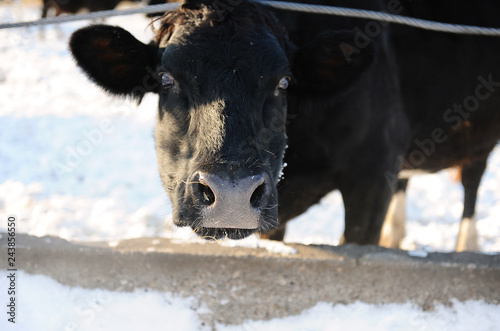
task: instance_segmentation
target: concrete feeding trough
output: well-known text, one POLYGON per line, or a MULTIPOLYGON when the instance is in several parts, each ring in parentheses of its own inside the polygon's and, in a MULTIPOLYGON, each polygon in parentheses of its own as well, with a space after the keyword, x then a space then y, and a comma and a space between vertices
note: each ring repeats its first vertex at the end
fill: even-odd
MULTIPOLYGON (((287 254, 274 253, 262 248, 225 247, 213 242, 199 243, 189 243, 161 238, 142 238, 109 243, 74 243, 55 237, 38 237, 16 234, 16 259, 18 269, 31 274, 41 274, 51 277, 63 285, 106 289, 114 291, 132 291, 136 289, 149 289, 173 293, 183 297, 194 297, 207 307, 212 313, 200 316, 208 323, 238 324, 248 319, 264 319, 294 315, 321 302, 340 303, 345 304, 357 301, 376 304, 413 302, 424 309, 432 309, 435 303, 449 304, 452 300, 483 300, 488 303, 500 304, 500 255, 490 255, 471 253, 436 253, 422 254, 370 246, 345 245, 336 247, 326 246, 286 245, 292 248, 287 254)), ((0 242, 3 256, 7 256, 7 234, 2 232, 0 242)))

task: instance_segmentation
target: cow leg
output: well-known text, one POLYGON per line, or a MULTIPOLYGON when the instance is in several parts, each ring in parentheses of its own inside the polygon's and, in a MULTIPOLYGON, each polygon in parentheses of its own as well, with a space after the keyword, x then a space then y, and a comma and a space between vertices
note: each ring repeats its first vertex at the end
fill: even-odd
MULTIPOLYGON (((51 0, 44 0, 43 2, 41 18, 43 19, 47 18, 47 15, 51 5, 51 0)), ((39 29, 39 35, 40 39, 45 39, 45 26, 43 25, 41 25, 39 29)))
MULTIPOLYGON (((60 7, 57 2, 58 1, 50 0, 44 0, 43 3, 42 12, 42 16, 41 14, 42 19, 47 18, 49 10, 54 9, 54 17, 60 16, 63 13, 60 7)), ((63 38, 65 36, 64 35, 61 28, 59 24, 56 24, 56 32, 59 38, 63 38)), ((41 39, 45 39, 45 27, 43 24, 40 28, 39 34, 41 39)))
POLYGON ((395 187, 385 180, 384 176, 380 176, 373 178, 367 178, 354 180, 349 182, 344 180, 341 189, 345 210, 345 230, 341 243, 354 243, 364 245, 368 244, 377 245, 379 241, 381 231, 386 213, 394 191, 395 187))
POLYGON ((406 190, 408 183, 408 179, 399 179, 397 185, 396 190, 393 196, 388 209, 381 232, 381 236, 378 245, 389 248, 399 248, 401 242, 405 235, 406 207, 406 190))
POLYGON ((41 17, 42 19, 47 17, 47 15, 50 5, 50 1, 46 0, 44 0, 43 3, 42 12, 41 17))
POLYGON ((462 182, 464 189, 464 209, 456 246, 456 251, 476 251, 479 249, 476 225, 475 209, 477 197, 477 193, 481 179, 486 167, 487 161, 485 158, 484 160, 478 161, 468 164, 462 166, 462 182))

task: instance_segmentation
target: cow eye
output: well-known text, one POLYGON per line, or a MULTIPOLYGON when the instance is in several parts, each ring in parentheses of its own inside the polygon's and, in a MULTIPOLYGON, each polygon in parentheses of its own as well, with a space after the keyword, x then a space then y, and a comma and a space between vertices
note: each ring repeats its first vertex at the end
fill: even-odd
POLYGON ((278 89, 285 90, 289 86, 290 78, 290 77, 285 76, 287 77, 284 77, 280 80, 278 85, 278 89))
POLYGON ((168 72, 161 72, 160 74, 161 82, 163 90, 167 90, 173 87, 175 82, 175 81, 172 75, 168 72))

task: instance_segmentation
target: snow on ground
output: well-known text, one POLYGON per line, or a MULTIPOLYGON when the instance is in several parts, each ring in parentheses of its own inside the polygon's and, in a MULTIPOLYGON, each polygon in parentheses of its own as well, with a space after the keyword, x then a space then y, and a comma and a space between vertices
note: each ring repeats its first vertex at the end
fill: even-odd
MULTIPOLYGON (((189 230, 174 228, 170 217, 171 207, 159 179, 152 135, 154 126, 157 97, 149 94, 138 107, 130 101, 109 97, 87 80, 73 62, 67 49, 67 40, 71 33, 89 22, 77 22, 44 28, 44 38, 39 28, 4 30, 0 31, 0 216, 4 221, 10 213, 18 216, 17 231, 37 236, 54 235, 67 239, 84 241, 107 240, 111 241, 144 236, 157 236, 185 239, 194 237, 189 230)), ((109 324, 123 323, 122 330, 142 328, 150 323, 151 329, 181 320, 179 330, 193 330, 201 327, 197 316, 204 310, 190 301, 173 297, 168 294, 139 291, 129 294, 64 287, 45 277, 21 274, 22 285, 20 322, 23 330, 53 330, 77 323, 81 330, 108 329, 109 324), (95 297, 113 298, 109 303, 95 297), (97 304, 85 311, 85 304, 97 304)), ((378 306, 361 304, 331 306, 323 303, 299 316, 265 322, 251 321, 237 329, 273 329, 278 328, 324 330, 335 328, 390 330, 410 329, 419 330, 466 329, 500 330, 499 307, 477 302, 456 303, 451 307, 439 307, 435 312, 422 312, 409 304, 378 306)), ((449 170, 440 173, 412 178, 408 192, 407 211, 407 235, 403 244, 405 249, 431 251, 453 251, 462 205, 462 188, 453 180, 449 170)), ((286 242, 337 244, 343 229, 343 209, 340 194, 334 191, 306 213, 289 223, 286 242)), ((500 252, 500 147, 491 156, 479 191, 478 212, 478 227, 481 251, 486 252, 500 252)), ((147 25, 149 21, 140 15, 108 19, 107 23, 123 26, 145 43, 153 36, 147 25)), ((0 22, 36 19, 40 13, 38 8, 0 6, 0 22)), ((268 243, 260 243, 262 247, 293 253, 282 246, 273 247, 268 243)), ((250 238, 248 245, 259 245, 258 240, 250 238)), ((0 222, 0 231, 6 231, 6 222, 0 222)), ((5 288, 6 280, 2 278, 0 287, 5 288)), ((233 328, 219 326, 221 330, 233 328)))
MULTIPOLYGON (((200 320, 199 315, 210 313, 207 307, 199 306, 195 300, 177 297, 168 293, 143 290, 136 290, 132 293, 121 293, 98 289, 68 288, 45 276, 28 274, 20 272, 18 276, 23 290, 19 292, 18 301, 19 316, 14 327, 8 323, 3 315, 0 321, 0 330, 79 330, 83 331, 108 330, 132 331, 139 330, 173 330, 177 331, 212 330, 200 320)), ((372 331, 411 330, 440 331, 447 330, 462 331, 479 330, 483 331, 500 329, 500 307, 476 301, 461 302, 455 301, 452 307, 439 305, 432 311, 426 313, 409 303, 403 304, 390 304, 375 306, 359 302, 346 305, 334 305, 327 303, 320 303, 296 316, 265 321, 248 321, 238 326, 216 325, 218 331, 249 330, 287 330, 291 331, 308 330, 368 330, 372 331)), ((8 284, 3 277, 0 282, 0 287, 5 288, 8 284)))

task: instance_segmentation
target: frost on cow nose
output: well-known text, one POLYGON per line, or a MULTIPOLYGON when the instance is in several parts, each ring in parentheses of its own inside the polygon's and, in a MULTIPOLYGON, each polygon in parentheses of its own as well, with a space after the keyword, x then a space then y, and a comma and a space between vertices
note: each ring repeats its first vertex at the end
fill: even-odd
POLYGON ((231 179, 208 173, 200 172, 195 175, 191 188, 196 207, 200 210, 202 220, 200 226, 204 228, 245 229, 257 229, 259 226, 259 221, 263 207, 269 199, 270 191, 266 174, 258 174, 239 179, 231 179))

